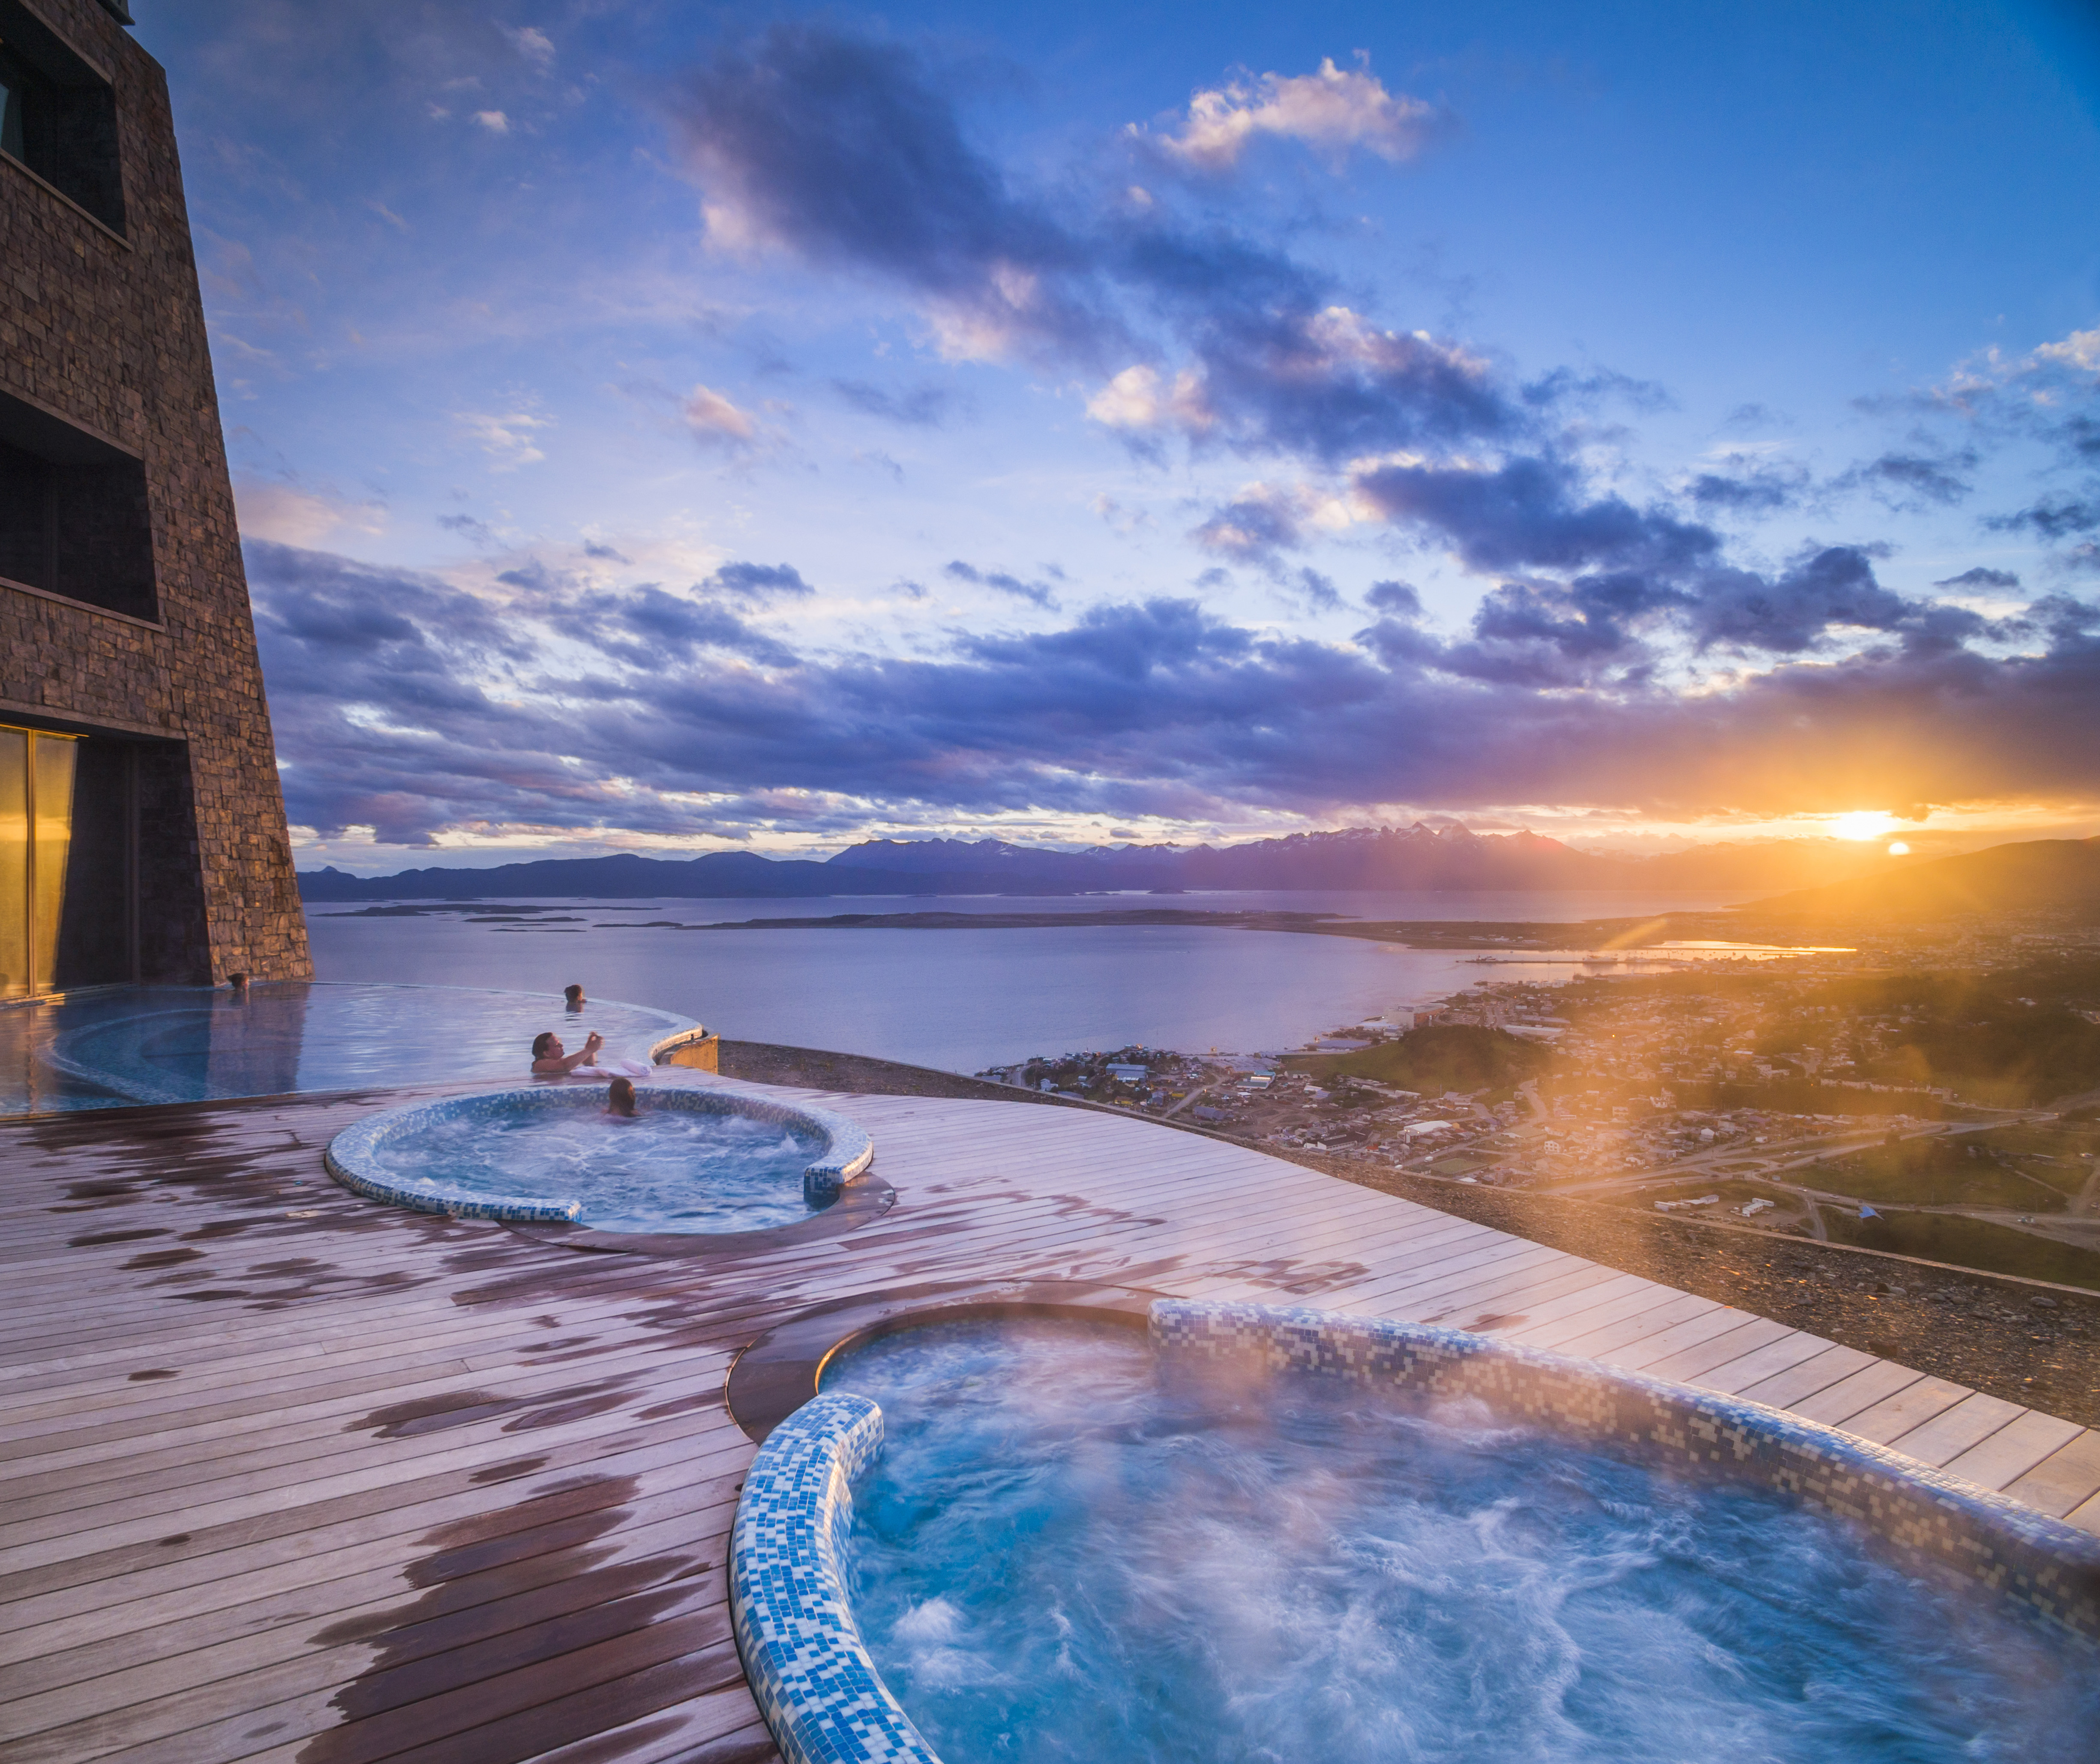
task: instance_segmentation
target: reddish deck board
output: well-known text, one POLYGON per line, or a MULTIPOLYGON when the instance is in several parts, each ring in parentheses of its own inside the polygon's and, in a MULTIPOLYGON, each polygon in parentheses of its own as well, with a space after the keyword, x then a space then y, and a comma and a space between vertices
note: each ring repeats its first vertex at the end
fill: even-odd
POLYGON ((752 1449, 721 1403, 726 1367, 745 1342, 806 1304, 908 1284, 1063 1277, 1451 1322, 1683 1375, 1884 1434, 1915 1413, 1920 1452, 2100 1529, 2100 1435, 1968 1393, 1703 1300, 1243 1149, 1131 1118, 968 1100, 815 1096, 870 1127, 896 1209, 846 1237, 713 1259, 652 1261, 576 1252, 488 1224, 419 1216, 349 1196, 320 1166, 328 1137, 367 1109, 448 1088, 403 1091, 82 1114, 0 1124, 0 1739, 13 1760, 377 1764, 377 1760, 753 1764, 777 1757, 743 1684, 728 1629, 723 1562, 736 1489, 752 1449))

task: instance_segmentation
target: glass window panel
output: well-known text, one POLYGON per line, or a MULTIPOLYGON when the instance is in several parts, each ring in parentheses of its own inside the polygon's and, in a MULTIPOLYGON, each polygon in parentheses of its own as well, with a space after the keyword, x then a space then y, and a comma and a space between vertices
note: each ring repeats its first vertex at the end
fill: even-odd
POLYGON ((33 858, 33 896, 31 918, 34 941, 31 971, 35 990, 48 990, 54 985, 59 932, 62 919, 71 840, 76 742, 68 739, 33 734, 30 745, 34 816, 33 858))
POLYGON ((29 736, 21 730, 0 728, 0 997, 19 997, 29 991, 28 763, 29 736))

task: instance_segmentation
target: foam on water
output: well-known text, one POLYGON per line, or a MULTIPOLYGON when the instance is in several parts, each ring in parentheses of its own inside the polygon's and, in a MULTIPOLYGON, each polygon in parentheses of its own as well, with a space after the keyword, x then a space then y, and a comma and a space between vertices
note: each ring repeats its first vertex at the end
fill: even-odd
POLYGON ((612 1232, 724 1233, 767 1229, 809 1216, 802 1187, 803 1170, 825 1147, 821 1136, 793 1132, 780 1123, 739 1114, 651 1109, 643 1086, 637 1117, 624 1118, 593 1110, 524 1110, 496 1119, 436 1119, 412 1138, 389 1141, 384 1159, 390 1175, 409 1180, 425 1176, 474 1193, 580 1200, 584 1226, 612 1232))
POLYGON ((825 1384, 872 1396, 885 1411, 884 1453, 859 1488, 849 1555, 857 1614, 879 1669, 947 1764, 1132 1760, 1486 1764, 1931 1763, 2090 1756, 2100 1704, 2091 1656, 2011 1618, 1965 1588, 1906 1572, 1851 1527, 1759 1493, 1675 1481, 1458 1405, 1427 1409, 1337 1382, 1304 1378, 1249 1393, 1155 1363, 1141 1336, 1108 1328, 973 1324, 907 1331, 844 1357, 825 1384))

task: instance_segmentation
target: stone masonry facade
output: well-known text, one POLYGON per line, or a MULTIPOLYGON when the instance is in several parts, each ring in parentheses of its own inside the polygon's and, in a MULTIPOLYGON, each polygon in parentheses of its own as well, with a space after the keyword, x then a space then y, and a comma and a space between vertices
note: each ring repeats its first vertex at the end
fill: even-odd
POLYGON ((307 979, 311 972, 249 599, 164 72, 96 0, 12 0, 0 16, 29 15, 109 83, 114 101, 121 231, 104 224, 19 162, 0 155, 0 392, 143 460, 150 521, 153 601, 149 618, 106 610, 22 584, 0 583, 0 720, 130 743, 139 978, 168 981, 218 981, 237 970, 259 979, 307 979))

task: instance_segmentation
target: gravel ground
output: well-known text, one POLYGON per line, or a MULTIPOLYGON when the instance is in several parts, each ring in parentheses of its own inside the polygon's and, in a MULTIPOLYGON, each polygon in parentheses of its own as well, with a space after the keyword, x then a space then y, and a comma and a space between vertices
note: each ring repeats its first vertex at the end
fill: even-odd
MULTIPOLYGON (((1710 1223, 1649 1215, 1575 1198, 1448 1182, 1317 1153, 1295 1152, 1206 1133, 1746 1310, 1985 1392, 2089 1426, 2100 1427, 2100 1295, 1710 1223)), ((981 1098, 1026 1106, 1097 1107, 939 1071, 845 1054, 726 1040, 721 1045, 722 1075, 758 1082, 867 1093, 981 1098)))

